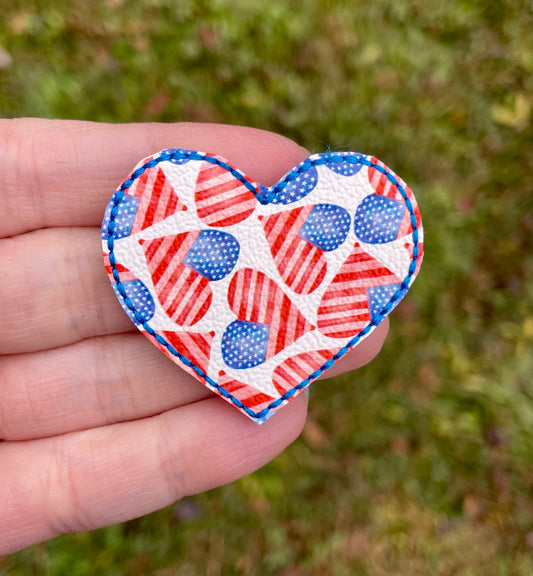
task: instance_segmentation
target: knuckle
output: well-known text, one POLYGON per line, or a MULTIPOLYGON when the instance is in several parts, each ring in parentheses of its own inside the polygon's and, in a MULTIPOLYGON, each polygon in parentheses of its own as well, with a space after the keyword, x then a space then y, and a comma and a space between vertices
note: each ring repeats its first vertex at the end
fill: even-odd
POLYGON ((38 179, 40 172, 39 167, 35 165, 40 155, 34 153, 38 146, 34 131, 29 129, 27 119, 12 119, 10 120, 2 120, 0 124, 0 178, 3 188, 0 203, 3 215, 0 236, 8 236, 20 230, 16 227, 29 215, 38 213, 39 205, 39 197, 38 193, 39 185, 38 179))
POLYGON ((175 438, 175 434, 170 430, 169 421, 166 417, 159 418, 159 443, 158 441, 159 452, 158 456, 160 473, 162 478, 165 483, 169 497, 168 500, 173 502, 179 500, 188 494, 187 489, 187 477, 186 470, 191 469, 187 467, 185 460, 185 455, 182 442, 171 442, 170 439, 175 438))
POLYGON ((43 485, 43 501, 47 503, 47 515, 50 526, 58 533, 63 534, 90 530, 94 525, 85 502, 81 497, 79 489, 80 485, 79 478, 79 469, 72 460, 72 446, 67 447, 66 437, 59 436, 53 439, 50 464, 43 485))

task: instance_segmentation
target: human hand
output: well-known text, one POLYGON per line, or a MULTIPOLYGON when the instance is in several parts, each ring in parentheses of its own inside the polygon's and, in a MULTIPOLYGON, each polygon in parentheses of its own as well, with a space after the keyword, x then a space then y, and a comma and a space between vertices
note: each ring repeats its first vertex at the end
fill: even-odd
MULTIPOLYGON (((198 493, 238 479, 268 462, 298 436, 304 424, 307 406, 303 393, 262 426, 257 426, 172 363, 137 331, 115 297, 102 262, 100 228, 103 212, 114 189, 139 159, 169 146, 214 152, 227 158, 257 181, 270 185, 309 154, 290 140, 274 134, 248 128, 202 124, 101 125, 83 122, 24 119, 0 121, 0 428, 0 554, 7 554, 63 533, 90 530, 149 513, 187 495, 198 493)), ((328 377, 366 364, 380 349, 389 327, 386 321, 327 373, 328 377)))

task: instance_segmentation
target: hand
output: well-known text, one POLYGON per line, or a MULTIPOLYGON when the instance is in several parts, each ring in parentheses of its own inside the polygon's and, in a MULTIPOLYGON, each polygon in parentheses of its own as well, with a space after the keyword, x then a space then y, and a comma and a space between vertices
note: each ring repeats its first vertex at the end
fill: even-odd
MULTIPOLYGON (((271 185, 309 153, 281 136, 249 128, 201 124, 101 125, 83 122, 23 119, 0 121, 0 406, 0 554, 6 554, 66 532, 90 530, 143 515, 183 497, 233 481, 266 464, 298 436, 304 424, 307 406, 303 393, 264 425, 254 424, 171 362, 138 332, 116 300, 102 263, 99 225, 111 193, 140 158, 167 147, 183 147, 222 154, 257 181, 271 185)), ((377 354, 388 331, 385 322, 329 372, 327 377, 361 366, 377 354)))

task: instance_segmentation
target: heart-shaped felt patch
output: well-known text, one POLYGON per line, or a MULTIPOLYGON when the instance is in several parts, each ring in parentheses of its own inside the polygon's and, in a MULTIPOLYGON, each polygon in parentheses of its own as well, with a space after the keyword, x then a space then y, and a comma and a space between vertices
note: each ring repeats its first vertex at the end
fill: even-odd
POLYGON ((181 149, 167 149, 141 161, 114 194, 106 209, 102 230, 105 265, 120 304, 142 333, 169 358, 258 423, 263 422, 310 384, 371 332, 403 298, 418 272, 422 258, 423 236, 420 215, 415 198, 405 183, 376 158, 350 152, 317 154, 306 159, 270 188, 256 183, 220 156, 181 149))

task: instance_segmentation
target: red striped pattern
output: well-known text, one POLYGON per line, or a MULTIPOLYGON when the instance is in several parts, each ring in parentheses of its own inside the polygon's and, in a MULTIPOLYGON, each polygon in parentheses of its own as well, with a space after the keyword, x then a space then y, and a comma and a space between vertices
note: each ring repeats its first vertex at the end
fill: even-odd
POLYGON ((257 201, 253 193, 239 180, 230 172, 221 166, 203 161, 196 182, 196 189, 194 197, 199 218, 210 226, 230 226, 246 219, 255 209, 257 201))
POLYGON ((371 319, 368 302, 367 291, 368 287, 401 283, 400 279, 387 268, 365 251, 356 243, 350 255, 343 264, 329 286, 323 296, 318 309, 317 318, 318 327, 324 335, 335 338, 344 338, 356 335, 371 319))
POLYGON ((197 212, 200 219, 210 226, 217 226, 224 227, 238 223, 246 219, 254 211, 257 201, 253 193, 229 171, 223 167, 206 162, 202 162, 202 166, 198 174, 196 185, 195 198, 197 212))
MULTIPOLYGON (((368 168, 368 178, 371 185, 377 194, 405 203, 405 200, 397 187, 388 179, 386 175, 376 169, 372 166, 368 168)), ((371 157, 371 162, 380 166, 392 174, 404 189, 412 205, 418 228, 421 228, 421 217, 417 202, 412 191, 401 178, 394 173, 388 167, 375 157, 371 157)), ((405 236, 413 232, 413 228, 410 221, 410 216, 408 211, 406 211, 398 233, 398 238, 405 236)))
POLYGON ((270 246, 271 253, 279 273, 286 284, 298 294, 311 294, 320 284, 327 273, 327 263, 322 250, 298 236, 301 229, 314 206, 310 205, 278 213, 271 216, 259 216, 264 229, 266 238, 270 246))
MULTIPOLYGON (((161 331, 160 333, 170 345, 171 345, 181 354, 192 362, 207 375, 209 365, 211 346, 215 332, 202 333, 184 332, 161 331)), ((196 378, 200 377, 195 371, 180 361, 178 357, 169 352, 168 348, 157 342, 157 340, 145 332, 146 337, 159 349, 174 362, 196 378)))
MULTIPOLYGON (((420 269, 423 258, 424 244, 423 242, 418 242, 418 256, 416 264, 415 272, 412 278, 416 277, 420 269)), ((404 244, 404 248, 408 251, 410 259, 412 260, 414 251, 414 245, 412 241, 404 244)))
POLYGON ((227 375, 224 371, 220 371, 219 374, 218 384, 249 408, 257 412, 268 406, 275 398, 259 391, 258 390, 227 375))
POLYGON ((405 209, 402 220, 399 227, 396 239, 401 238, 408 235, 412 233, 413 229, 411 223, 409 211, 405 209))
MULTIPOLYGON (((117 262, 115 267, 120 275, 120 281, 124 282, 138 279, 134 274, 121 264, 117 262)), ((110 277, 112 282, 115 282, 113 275, 112 267, 107 253, 104 253, 104 263, 106 271, 110 277)))
POLYGON ((212 300, 212 294, 208 279, 184 264, 183 260, 201 231, 195 231, 148 240, 140 240, 151 275, 157 296, 163 308, 169 317, 180 326, 191 326, 198 322, 208 310, 212 300))
POLYGON ((299 354, 284 361, 273 371, 273 384, 281 395, 298 385, 310 375, 322 366, 338 352, 341 348, 326 350, 316 350, 299 354))
POLYGON ((130 234, 133 234, 147 228, 153 224, 165 219, 177 212, 187 210, 187 207, 179 199, 173 187, 167 179, 162 169, 158 166, 157 168, 145 170, 128 191, 129 195, 139 198, 139 203, 130 234))
POLYGON ((240 269, 233 277, 228 288, 228 303, 231 309, 240 320, 270 325, 270 329, 267 347, 266 359, 270 358, 297 340, 306 332, 313 328, 289 298, 274 281, 261 272, 250 268, 240 269))

